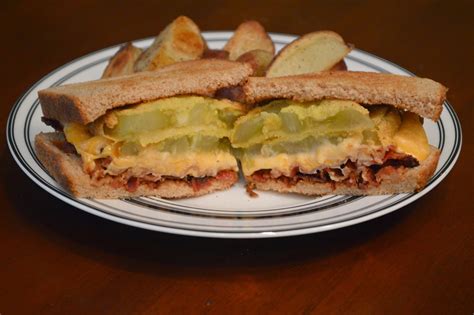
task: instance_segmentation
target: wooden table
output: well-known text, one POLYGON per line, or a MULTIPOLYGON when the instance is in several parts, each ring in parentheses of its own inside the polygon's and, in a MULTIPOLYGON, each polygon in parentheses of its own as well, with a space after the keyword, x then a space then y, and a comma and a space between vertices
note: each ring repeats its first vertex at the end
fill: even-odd
POLYGON ((222 6, 221 1, 175 1, 161 4, 84 1, 8 1, 2 4, 0 23, 2 31, 1 122, 4 131, 8 113, 16 98, 32 84, 53 69, 79 56, 107 46, 130 40, 155 35, 176 16, 183 14, 191 16, 203 30, 231 30, 244 19, 258 19, 269 31, 297 34, 323 29, 335 30, 358 47, 390 60, 422 76, 441 81, 450 88, 449 98, 462 122, 464 142, 460 159, 448 177, 428 195, 399 211, 364 224, 330 232, 291 238, 260 240, 224 240, 183 237, 142 230, 107 221, 70 207, 39 188, 23 174, 13 161, 2 135, 1 168, 0 255, 0 311, 1 315, 26 314, 215 313, 266 313, 457 314, 472 314, 474 310, 474 231, 473 146, 474 68, 474 2, 407 1, 403 4, 390 4, 379 1, 326 1, 320 5, 312 1, 236 1, 222 6))

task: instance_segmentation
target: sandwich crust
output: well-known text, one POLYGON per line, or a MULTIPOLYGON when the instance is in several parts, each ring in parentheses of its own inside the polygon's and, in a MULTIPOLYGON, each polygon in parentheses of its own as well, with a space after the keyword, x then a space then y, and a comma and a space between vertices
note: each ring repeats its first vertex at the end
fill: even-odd
POLYGON ((437 121, 442 111, 442 105, 446 98, 447 88, 440 84, 430 79, 378 73, 338 71, 330 71, 317 73, 282 77, 269 78, 251 77, 243 87, 246 101, 250 103, 256 103, 266 100, 284 98, 303 102, 324 99, 338 99, 354 101, 366 105, 387 104, 395 107, 413 112, 421 116, 437 121))
POLYGON ((207 59, 176 63, 156 71, 150 71, 124 76, 61 86, 45 89, 38 92, 39 97, 44 117, 65 123, 74 122, 85 124, 89 123, 106 113, 106 111, 114 108, 172 96, 192 94, 193 95, 212 96, 218 89, 241 85, 253 71, 248 64, 224 60, 207 59))
POLYGON ((238 178, 237 174, 233 172, 235 176, 215 177, 211 178, 205 185, 197 189, 184 180, 176 179, 166 179, 156 184, 151 185, 143 184, 139 184, 134 191, 130 191, 124 186, 113 187, 105 178, 99 180, 93 179, 82 170, 82 161, 79 155, 73 151, 69 150, 70 144, 67 143, 62 133, 54 132, 52 133, 41 133, 36 136, 35 141, 35 148, 38 158, 49 173, 61 186, 65 188, 76 197, 93 198, 119 198, 145 196, 157 196, 165 198, 177 198, 194 197, 229 188, 236 182, 238 178))
POLYGON ((295 193, 307 195, 326 195, 330 194, 363 195, 381 195, 386 194, 409 193, 423 189, 436 169, 440 154, 439 150, 432 146, 431 151, 427 159, 422 162, 419 166, 412 168, 400 168, 391 172, 384 173, 378 176, 379 184, 374 183, 360 188, 356 185, 348 185, 342 182, 332 182, 322 183, 313 181, 307 177, 299 180, 295 183, 290 184, 282 178, 269 178, 264 181, 254 181, 251 176, 245 177, 250 186, 258 190, 276 191, 282 193, 295 193))

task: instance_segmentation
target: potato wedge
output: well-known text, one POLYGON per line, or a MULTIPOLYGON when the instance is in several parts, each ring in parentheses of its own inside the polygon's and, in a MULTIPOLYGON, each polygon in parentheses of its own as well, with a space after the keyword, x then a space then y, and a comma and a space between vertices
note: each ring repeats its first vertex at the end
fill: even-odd
POLYGON ((134 72, 145 71, 152 71, 167 65, 182 61, 200 59, 207 46, 203 38, 197 25, 190 19, 184 16, 180 16, 165 28, 155 39, 152 45, 143 52, 135 63, 134 68, 134 72))
POLYGON ((254 71, 253 76, 264 76, 268 67, 271 62, 273 58, 273 53, 263 50, 258 49, 256 50, 249 51, 238 57, 236 61, 249 63, 254 71))
POLYGON ((121 47, 114 56, 110 59, 108 64, 103 73, 102 78, 106 78, 118 76, 123 75, 131 74, 135 71, 133 70, 135 61, 137 60, 142 51, 140 48, 133 46, 133 44, 129 42, 121 47))
POLYGON ((274 55, 275 51, 274 43, 266 32, 262 25, 256 21, 247 21, 240 24, 232 36, 226 44, 223 49, 229 52, 229 60, 235 60, 248 51, 257 50, 262 50, 267 51, 273 55, 274 55))
POLYGON ((330 69, 337 64, 351 51, 352 47, 344 42, 343 38, 335 32, 329 31, 320 31, 307 34, 297 39, 282 49, 273 60, 267 71, 266 77, 275 77, 325 71, 330 69))

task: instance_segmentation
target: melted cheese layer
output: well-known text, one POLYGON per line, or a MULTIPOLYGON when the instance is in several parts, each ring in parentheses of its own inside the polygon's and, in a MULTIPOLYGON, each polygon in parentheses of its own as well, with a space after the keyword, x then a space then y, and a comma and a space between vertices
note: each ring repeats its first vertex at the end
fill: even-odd
POLYGON ((403 115, 402 122, 398 130, 393 137, 393 140, 396 148, 401 152, 414 156, 420 162, 424 160, 429 156, 430 152, 430 148, 426 133, 425 132, 419 118, 416 114, 405 112, 403 115))
POLYGON ((419 116, 413 113, 407 112, 399 112, 393 108, 386 106, 381 106, 371 111, 371 118, 374 122, 380 139, 383 145, 388 146, 393 146, 397 152, 411 155, 421 162, 427 158, 430 152, 430 148, 427 136, 424 129, 419 116))
POLYGON ((315 170, 327 167, 338 167, 343 163, 349 159, 353 160, 357 159, 360 163, 370 165, 375 161, 381 163, 384 156, 385 152, 381 146, 370 146, 362 143, 362 136, 356 135, 344 139, 338 144, 333 143, 328 140, 322 141, 310 151, 290 154, 286 153, 280 153, 272 155, 254 154, 244 154, 241 160, 242 170, 245 176, 249 176, 255 172, 262 169, 270 169, 277 172, 282 175, 290 176, 294 168, 298 168, 302 173, 313 173, 315 170))
POLYGON ((89 134, 87 127, 79 124, 71 123, 64 126, 64 131, 67 141, 74 145, 76 149, 83 159, 83 167, 86 172, 92 171, 95 167, 95 159, 111 157, 113 161, 106 167, 106 173, 112 175, 117 175, 128 170, 132 175, 137 177, 149 174, 157 176, 170 176, 182 178, 189 175, 194 177, 215 176, 220 170, 231 170, 238 171, 238 166, 235 157, 231 154, 230 150, 224 150, 219 148, 208 151, 194 151, 178 153, 165 152, 157 150, 151 146, 141 149, 137 154, 131 155, 121 154, 120 144, 113 141, 103 136, 93 136, 89 134))
POLYGON ((178 154, 174 154, 167 152, 162 152, 151 150, 144 150, 137 155, 114 158, 107 168, 107 173, 113 175, 120 174, 128 169, 134 177, 138 177, 150 174, 161 176, 170 176, 182 178, 189 175, 195 177, 212 176, 216 176, 219 171, 224 170, 230 170, 239 171, 235 157, 229 152, 222 151, 208 152, 193 152, 178 154))

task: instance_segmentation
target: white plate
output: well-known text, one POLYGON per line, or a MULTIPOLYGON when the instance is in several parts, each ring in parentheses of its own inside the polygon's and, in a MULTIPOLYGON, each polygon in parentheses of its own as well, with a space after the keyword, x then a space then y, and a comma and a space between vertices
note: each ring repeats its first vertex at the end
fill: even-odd
MULTIPOLYGON (((58 85, 97 79, 101 76, 108 60, 118 49, 118 45, 81 57, 55 70, 34 84, 15 104, 10 114, 7 126, 7 138, 9 147, 14 158, 20 167, 32 180, 49 193, 67 203, 92 214, 117 222, 151 230, 178 234, 207 237, 236 238, 252 238, 275 237, 305 234, 335 229, 363 222, 383 215, 398 209, 418 199, 435 187, 448 173, 455 163, 461 148, 461 130, 459 121, 452 107, 446 101, 440 120, 436 123, 426 120, 424 125, 431 143, 441 149, 441 156, 436 172, 424 190, 420 193, 364 197, 339 195, 317 198, 292 195, 283 195, 267 192, 259 192, 259 198, 249 198, 242 181, 229 190, 201 197, 182 200, 165 200, 158 198, 136 198, 116 200, 92 200, 75 198, 59 186, 44 169, 36 157, 33 147, 34 136, 40 132, 52 130, 41 122, 41 112, 37 96, 38 90, 58 85)), ((355 70, 393 73, 412 76, 410 72, 390 62, 357 49, 350 53, 346 60, 349 70, 355 70)), ((231 32, 205 32, 204 36, 211 48, 221 48, 232 34, 231 32)), ((294 40, 295 36, 280 34, 271 34, 277 49, 294 40)), ((138 47, 145 47, 151 44, 152 38, 134 41, 138 47)))

